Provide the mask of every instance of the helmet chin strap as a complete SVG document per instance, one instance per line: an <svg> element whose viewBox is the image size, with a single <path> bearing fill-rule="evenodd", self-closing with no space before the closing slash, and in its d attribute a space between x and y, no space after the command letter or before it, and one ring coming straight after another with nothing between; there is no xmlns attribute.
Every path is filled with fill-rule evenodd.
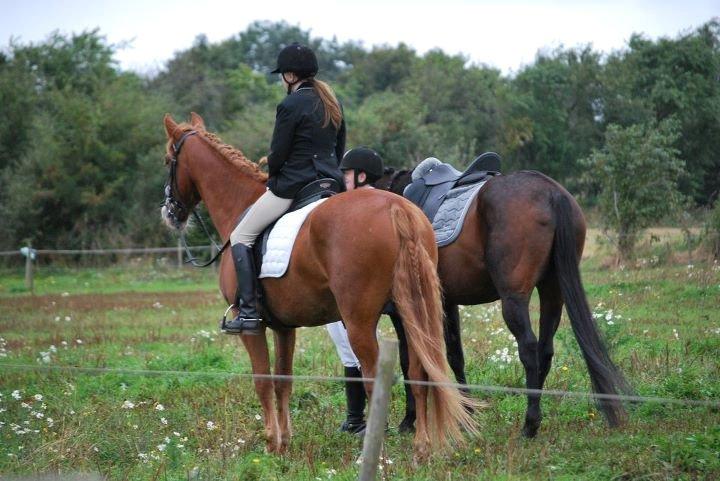
<svg viewBox="0 0 720 481"><path fill-rule="evenodd" d="M282 75L283 80L288 84L287 89L287 95L291 95L293 86L300 82L301 80L299 79L294 82L290 83L285 76L286 72L283 72Z"/></svg>

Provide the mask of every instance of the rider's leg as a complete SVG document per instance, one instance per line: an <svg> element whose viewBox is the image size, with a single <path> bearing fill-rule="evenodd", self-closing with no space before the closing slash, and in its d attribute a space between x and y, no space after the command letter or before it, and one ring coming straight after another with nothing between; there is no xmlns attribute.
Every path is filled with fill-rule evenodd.
<svg viewBox="0 0 720 481"><path fill-rule="evenodd" d="M341 426L340 430L354 434L364 434L366 426L364 416L364 411L366 403L366 393L363 383L358 381L351 381L345 380L345 387L347 410L346 418ZM344 376L347 378L353 378L358 379L362 378L359 361L351 349L346 329L340 320L339 321L325 325L334 343L339 356L344 367Z"/></svg>
<svg viewBox="0 0 720 481"><path fill-rule="evenodd" d="M236 305L238 309L238 315L232 320L225 323L224 332L231 334L257 334L260 320L256 304L257 274L255 268L252 247L259 234L268 226L285 213L292 203L292 199L285 199L277 196L268 190L258 199L232 233L230 237L232 254L237 276L237 286Z"/></svg>

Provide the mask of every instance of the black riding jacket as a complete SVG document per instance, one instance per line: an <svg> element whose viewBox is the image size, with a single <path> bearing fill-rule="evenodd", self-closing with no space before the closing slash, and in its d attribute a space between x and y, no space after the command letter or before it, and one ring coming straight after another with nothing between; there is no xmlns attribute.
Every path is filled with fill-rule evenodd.
<svg viewBox="0 0 720 481"><path fill-rule="evenodd" d="M344 118L338 130L331 122L323 128L324 107L320 98L310 82L303 82L296 91L289 95L278 105L274 130L271 145L271 151L268 156L269 178L266 186L277 196L288 199L293 198L300 189L309 183L320 178L332 178L337 180L340 186L344 186L343 175L338 166L344 153L346 136Z"/></svg>

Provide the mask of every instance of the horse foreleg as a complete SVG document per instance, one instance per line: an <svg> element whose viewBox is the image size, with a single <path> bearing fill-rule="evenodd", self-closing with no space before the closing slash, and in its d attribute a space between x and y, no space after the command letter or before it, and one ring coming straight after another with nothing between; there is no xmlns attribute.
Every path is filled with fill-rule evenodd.
<svg viewBox="0 0 720 481"><path fill-rule="evenodd" d="M519 357L525 369L526 377L526 388L531 389L539 389L538 350L537 340L532 330L529 314L528 296L510 295L502 298L502 310L505 321L510 330L515 337L518 345ZM528 403L523 430L523 434L528 437L534 437L540 424L540 394L528 394Z"/></svg>
<svg viewBox="0 0 720 481"><path fill-rule="evenodd" d="M292 380L275 380L274 384L280 435L280 444L277 452L283 453L287 450L292 433L289 406L289 401L292 390ZM292 375L292 366L296 335L294 328L287 330L277 330L274 332L275 348L275 375Z"/></svg>
<svg viewBox="0 0 720 481"><path fill-rule="evenodd" d="M263 412L266 447L267 453L273 453L278 452L281 444L277 415L273 405L273 381L269 379L255 378L254 384ZM241 338L244 345L249 354L251 362L253 374L270 375L270 363L268 347L265 329L262 329L260 335L242 335Z"/></svg>
<svg viewBox="0 0 720 481"><path fill-rule="evenodd" d="M401 318L398 314L391 314L390 317L397 334L399 345L400 364L404 379L409 380L409 367L408 344ZM406 407L405 416L398 427L399 433L407 433L415 431L414 425L416 417L416 412L415 399L413 395L411 386L408 384L404 384L406 403Z"/></svg>
<svg viewBox="0 0 720 481"><path fill-rule="evenodd" d="M445 315L444 334L447 352L447 359L458 383L462 384L466 384L465 367L465 362L463 348L461 341L461 331L458 305L454 304L445 304L444 309ZM468 389L463 389L462 391L469 395Z"/></svg>

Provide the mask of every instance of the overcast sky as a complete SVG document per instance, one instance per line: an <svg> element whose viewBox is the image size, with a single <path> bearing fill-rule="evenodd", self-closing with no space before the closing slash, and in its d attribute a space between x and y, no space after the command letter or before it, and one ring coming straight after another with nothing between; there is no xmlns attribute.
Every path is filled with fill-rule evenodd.
<svg viewBox="0 0 720 481"><path fill-rule="evenodd" d="M126 44L115 56L122 68L145 72L157 71L176 51L188 48L198 34L205 34L213 42L225 39L242 31L254 20L283 20L311 31L312 36L362 41L365 46L405 42L421 53L437 47L449 53L463 53L472 61L500 68L506 75L533 61L538 50L592 44L594 49L606 52L623 48L633 31L654 39L689 31L720 15L720 0L628 0L586 1L582 0L498 1L442 0L355 0L351 1L267 0L254 1L228 0L101 0L91 1L69 0L0 0L0 46L5 49L12 37L24 43L40 41L55 29L63 33L78 32L98 27L111 44Z"/></svg>

